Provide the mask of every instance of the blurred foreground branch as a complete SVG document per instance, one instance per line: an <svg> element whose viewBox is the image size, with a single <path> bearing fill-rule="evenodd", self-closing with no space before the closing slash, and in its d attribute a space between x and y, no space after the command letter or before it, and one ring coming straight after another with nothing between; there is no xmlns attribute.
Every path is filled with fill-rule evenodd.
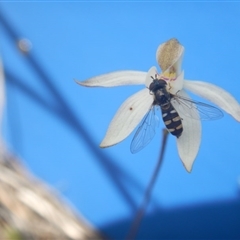
<svg viewBox="0 0 240 240"><path fill-rule="evenodd" d="M106 239L103 235L94 229L78 214L65 202L61 198L55 191L35 177L24 167L16 157L8 153L9 152L5 149L0 130L0 240L48 240L55 240ZM0 129L2 120L5 97L4 76L2 63L0 59Z"/></svg>
<svg viewBox="0 0 240 240"><path fill-rule="evenodd" d="M55 191L39 180L32 176L24 166L20 164L17 158L5 153L1 145L0 150L0 239L29 239L37 240L54 239L75 239L105 239L102 235L91 227L83 218L79 216L60 198Z"/></svg>

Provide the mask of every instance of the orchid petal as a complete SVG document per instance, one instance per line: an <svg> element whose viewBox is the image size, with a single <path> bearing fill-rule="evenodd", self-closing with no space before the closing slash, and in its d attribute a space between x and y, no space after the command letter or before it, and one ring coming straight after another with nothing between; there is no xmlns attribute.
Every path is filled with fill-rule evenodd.
<svg viewBox="0 0 240 240"><path fill-rule="evenodd" d="M173 105L176 110L182 119L183 130L182 134L178 139L177 137L177 142L178 152L181 160L184 166L188 172L191 172L192 166L194 161L196 157L200 146L201 140L201 121L199 120L188 117L182 114L179 108L179 105L176 100L176 102L172 102ZM177 94L184 97L189 98L188 94L183 90Z"/></svg>
<svg viewBox="0 0 240 240"><path fill-rule="evenodd" d="M193 93L202 97L206 99L215 104L231 115L238 121L240 122L240 106L236 99L229 93L223 89L215 85L206 82L198 81L184 80L184 88L185 88Z"/></svg>
<svg viewBox="0 0 240 240"><path fill-rule="evenodd" d="M179 76L178 76L176 80L171 81L167 81L168 85L168 90L171 94L175 94L179 92L181 89L182 91L184 80L184 72L183 70Z"/></svg>
<svg viewBox="0 0 240 240"><path fill-rule="evenodd" d="M78 84L83 86L90 87L110 87L126 85L132 85L143 84L145 83L146 75L148 73L141 71L115 71L117 72L112 72L110 73L97 76L84 81L81 81L75 80Z"/></svg>
<svg viewBox="0 0 240 240"><path fill-rule="evenodd" d="M146 87L149 88L149 86L153 81L153 77L155 80L155 76L159 73L157 73L157 70L155 66L151 67L147 73L146 77L145 82Z"/></svg>
<svg viewBox="0 0 240 240"><path fill-rule="evenodd" d="M100 147L108 147L116 144L120 142L126 138L134 129L139 123L150 108L153 102L153 97L149 93L149 89L144 89L131 96L123 103L119 109L111 122L107 131L106 135L100 145Z"/></svg>
<svg viewBox="0 0 240 240"><path fill-rule="evenodd" d="M163 74L166 78L171 79L176 78L181 72L181 67L184 50L184 47L179 43L177 39L173 38L172 38L158 47L156 54L157 61L159 65L162 70Z"/></svg>

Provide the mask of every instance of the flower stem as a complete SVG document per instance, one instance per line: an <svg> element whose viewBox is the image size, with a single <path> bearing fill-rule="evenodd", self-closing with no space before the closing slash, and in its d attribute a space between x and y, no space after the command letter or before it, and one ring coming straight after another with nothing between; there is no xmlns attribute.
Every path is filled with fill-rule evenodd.
<svg viewBox="0 0 240 240"><path fill-rule="evenodd" d="M145 193L144 196L143 200L136 214L129 231L126 238L127 240L131 240L135 239L138 230L142 219L147 208L151 195L152 191L158 175L160 168L162 164L166 147L168 132L166 129L163 129L162 145L161 148L158 161L151 178Z"/></svg>

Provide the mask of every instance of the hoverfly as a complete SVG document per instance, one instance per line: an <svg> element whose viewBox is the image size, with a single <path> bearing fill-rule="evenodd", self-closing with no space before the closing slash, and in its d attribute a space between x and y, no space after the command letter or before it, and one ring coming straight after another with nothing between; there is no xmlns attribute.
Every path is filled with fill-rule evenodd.
<svg viewBox="0 0 240 240"><path fill-rule="evenodd" d="M158 118L155 113L158 107L161 109L162 117L164 123L168 131L173 135L179 138L184 130L182 124L182 119L179 114L174 107L172 103L178 103L178 110L181 114L181 116L184 116L199 120L215 120L221 118L223 115L222 111L215 107L207 104L189 99L184 97L177 94L172 94L167 91L167 84L165 80L154 78L152 77L153 80L149 87L150 94L152 94L154 99L150 109L141 122L132 140L130 149L133 154L141 150L151 141L155 134L155 129L158 124Z"/></svg>

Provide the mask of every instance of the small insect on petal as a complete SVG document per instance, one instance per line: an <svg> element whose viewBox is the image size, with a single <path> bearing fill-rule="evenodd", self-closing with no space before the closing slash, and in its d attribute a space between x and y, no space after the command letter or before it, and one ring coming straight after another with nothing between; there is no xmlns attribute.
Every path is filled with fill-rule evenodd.
<svg viewBox="0 0 240 240"><path fill-rule="evenodd" d="M108 147L116 144L120 142L126 138L135 128L139 123L151 107L153 101L153 97L149 93L149 89L143 89L130 97L123 103L115 115L113 119L110 124L105 137L101 143L99 147Z"/></svg>
<svg viewBox="0 0 240 240"><path fill-rule="evenodd" d="M133 85L144 84L145 82L146 75L147 73L146 72L138 71L115 71L117 72L112 72L110 73L97 76L84 81L81 81L75 80L78 84L83 86L90 87L110 87L128 85Z"/></svg>

